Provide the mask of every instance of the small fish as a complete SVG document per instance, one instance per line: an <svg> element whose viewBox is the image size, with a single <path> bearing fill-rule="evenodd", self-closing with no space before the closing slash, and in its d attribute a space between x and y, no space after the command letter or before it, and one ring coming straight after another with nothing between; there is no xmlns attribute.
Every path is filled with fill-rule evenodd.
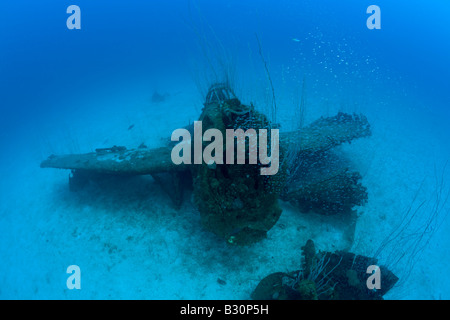
<svg viewBox="0 0 450 320"><path fill-rule="evenodd" d="M129 126L128 129L129 130L133 129L135 125L133 124Z"/></svg>
<svg viewBox="0 0 450 320"><path fill-rule="evenodd" d="M292 38L292 41L296 42L300 42L300 40L296 38Z"/></svg>
<svg viewBox="0 0 450 320"><path fill-rule="evenodd" d="M147 148L148 148L144 143L144 142L140 144L138 148L138 149Z"/></svg>
<svg viewBox="0 0 450 320"><path fill-rule="evenodd" d="M151 99L152 103L160 103L165 101L165 99L170 95L166 94L161 94L155 91L153 94Z"/></svg>

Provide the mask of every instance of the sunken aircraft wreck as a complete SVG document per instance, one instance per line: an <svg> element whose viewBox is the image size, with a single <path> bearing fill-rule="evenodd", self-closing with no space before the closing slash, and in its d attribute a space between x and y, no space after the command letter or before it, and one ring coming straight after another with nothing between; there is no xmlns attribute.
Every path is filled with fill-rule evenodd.
<svg viewBox="0 0 450 320"><path fill-rule="evenodd" d="M331 216L337 215L348 227L347 232L353 235L357 216L354 207L364 205L368 199L367 190L361 183L361 176L335 147L356 139L371 136L371 130L367 118L362 115L339 113L332 117L323 117L300 129L288 132L278 132L279 125L272 122L252 105L243 105L227 84L216 84L210 87L199 120L203 130L213 129L225 136L227 131L241 129L246 132L250 129L276 132L279 141L277 153L279 157L275 172L261 175L261 168L268 168L268 163L257 163L249 161L251 150L262 148L261 139L254 143L249 134L232 138L233 147L240 143L244 145L244 153L248 154L249 164L233 160L240 156L234 152L232 162L208 161L198 161L191 164L187 161L173 161L173 153L184 153L182 158L189 160L198 156L189 148L180 148L180 144L200 146L201 153L211 146L202 134L200 142L196 141L195 123L182 130L186 134L180 142L169 141L159 148L149 149L144 144L134 149L119 146L97 149L93 152L84 154L52 155L40 164L42 168L70 169L69 186L74 192L91 181L111 176L151 175L168 194L176 207L180 208L185 188L192 188L194 202L199 211L204 228L212 232L232 245L248 245L263 239L278 220L282 212L278 199L289 202L302 211ZM252 300L326 300L355 299L374 300L381 299L400 279L384 266L378 267L376 258L357 255L349 251L316 252L313 240L308 240L302 251L301 270L271 273L261 280L251 295ZM214 159L226 158L227 142L216 138L214 151ZM369 271L374 271L373 278L381 274L383 285L381 290L371 289L372 281L366 277ZM272 143L266 154L275 152ZM184 138L194 136L194 142ZM268 141L274 141L267 135Z"/></svg>
<svg viewBox="0 0 450 320"><path fill-rule="evenodd" d="M240 165L236 164L220 164L212 162L189 165L185 163L175 164L170 157L176 143L168 139L167 144L155 149L149 149L144 144L132 150L122 146L98 149L94 152L83 154L51 155L40 164L42 168L70 169L69 184L71 191L81 187L89 181L112 175L150 175L167 191L176 207L180 206L185 188L192 186L194 202L200 213L203 226L229 243L237 245L247 245L261 240L277 221L282 211L279 205L279 199L289 202L302 210L327 215L339 214L348 218L350 227L355 224L356 216L352 208L363 204L367 201L367 190L361 183L361 175L352 169L350 165L336 149L338 145L371 135L371 130L367 118L362 115L339 113L332 117L321 118L298 130L279 133L279 170L274 175L260 175L260 169L266 165L260 163ZM225 136L227 129L268 129L279 128L279 124L273 123L253 106L242 104L227 84L214 84L208 91L199 121L202 121L203 130L217 129ZM243 137L247 153L250 149L249 140ZM193 124L185 128L193 133ZM203 140L201 144L203 149L207 147L207 143Z"/></svg>

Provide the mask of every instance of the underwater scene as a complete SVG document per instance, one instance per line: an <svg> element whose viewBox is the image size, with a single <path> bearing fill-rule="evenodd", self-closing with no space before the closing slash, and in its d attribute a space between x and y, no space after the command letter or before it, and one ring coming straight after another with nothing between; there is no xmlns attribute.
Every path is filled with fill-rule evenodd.
<svg viewBox="0 0 450 320"><path fill-rule="evenodd" d="M0 4L0 300L95 300L102 299L191 300L450 300L450 216L450 26L447 21L450 5L447 1L360 1L260 0L86 1L14 1Z"/></svg>

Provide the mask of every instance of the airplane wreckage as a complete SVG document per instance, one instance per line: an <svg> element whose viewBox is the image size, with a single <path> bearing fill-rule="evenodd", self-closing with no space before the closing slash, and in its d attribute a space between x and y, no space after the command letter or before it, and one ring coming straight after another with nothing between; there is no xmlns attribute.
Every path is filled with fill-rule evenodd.
<svg viewBox="0 0 450 320"><path fill-rule="evenodd" d="M98 149L94 152L83 154L52 155L40 164L42 168L70 169L69 185L72 191L81 187L89 181L107 175L151 175L167 192L177 207L181 205L186 182L192 182L195 205L199 210L204 227L230 243L243 245L256 242L265 237L267 232L274 226L281 214L278 198L287 201L305 211L313 211L325 215L348 214L354 206L363 205L367 199L367 189L360 183L361 177L359 173L351 170L348 165L333 148L343 143L371 135L370 126L365 116L340 113L333 117L321 118L300 130L279 133L279 169L275 175L260 175L262 164L227 164L205 163L188 165L184 163L176 164L172 161L172 152L176 144L169 140L165 146L150 149L142 145L134 150L121 146ZM271 129L279 126L270 122L265 115L257 111L252 105L248 106L241 103L226 84L217 84L210 87L200 118L204 130L213 128L221 131L225 137L227 129ZM185 128L194 134L194 125ZM246 142L246 152L249 152L249 138ZM203 150L207 143L203 141Z"/></svg>
<svg viewBox="0 0 450 320"><path fill-rule="evenodd" d="M151 175L169 195L176 207L180 207L185 189L192 186L194 202L200 214L203 227L231 244L238 245L248 245L263 239L278 220L282 211L279 205L279 199L290 203L304 212L310 211L325 215L341 215L353 232L356 224L356 213L352 208L365 204L368 198L367 190L361 183L361 176L335 147L371 135L370 124L365 116L340 112L332 117L323 117L295 131L279 133L279 169L275 175L261 175L260 170L268 164L221 164L209 161L198 164L174 163L171 157L177 143L168 140L166 145L151 150L144 145L132 150L122 146L98 149L94 152L83 154L51 155L40 164L42 168L70 169L69 184L71 190L77 190L90 181L112 175ZM199 120L202 124L202 130L217 129L226 137L226 129L258 130L267 129L269 142L272 128L280 128L252 105L243 105L227 84L215 84L209 88ZM281 283L281 278L291 279L295 285L288 286L290 291L301 283L298 273L274 277ZM256 293L256 297L272 299L275 293L271 291L265 295ZM290 296L285 291L275 294L287 298L298 298L298 293ZM194 124L185 128L195 137ZM249 139L244 139L246 153L250 151ZM203 150L209 146L203 138L200 143Z"/></svg>

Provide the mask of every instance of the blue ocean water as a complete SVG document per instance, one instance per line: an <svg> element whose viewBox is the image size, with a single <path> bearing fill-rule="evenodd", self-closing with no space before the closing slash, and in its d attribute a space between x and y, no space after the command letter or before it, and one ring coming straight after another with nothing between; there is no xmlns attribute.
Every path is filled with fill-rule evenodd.
<svg viewBox="0 0 450 320"><path fill-rule="evenodd" d="M279 229L264 243L255 247L230 248L202 230L193 206L186 203L182 214L170 207L170 201L151 181L140 180L129 186L128 192L92 190L77 195L67 191L67 172L39 168L39 163L51 154L89 152L97 148L120 144L135 147L143 142L155 147L175 129L195 120L201 109L205 91L211 83L229 77L237 94L246 102L253 102L268 111L271 99L270 87L263 61L267 62L278 105L277 119L287 128L291 128L297 100L305 83L307 99L306 121L311 122L321 116L331 116L340 111L364 113L372 124L373 137L358 141L346 149L363 175L369 192L369 203L361 211L354 250L369 253L389 232L389 224L408 207L422 182L421 194L432 211L437 187L450 176L445 165L450 156L449 140L450 98L450 25L446 22L450 5L445 1L313 1L208 1L204 0L144 1L19 1L2 3L0 13L0 173L2 177L0 187L0 297L4 299L56 298L245 299L263 276L276 271L276 266L290 266L296 258L288 255L289 248L303 246L285 235L298 236L289 217L296 216L289 207L282 222L293 228ZM413 274L399 291L392 290L392 299L450 299L450 277L440 270L448 264L449 224L444 215L449 208L444 196L437 215L439 226L413 266L398 264L399 272L413 269ZM83 276L82 290L67 290L65 269L72 264L80 265ZM373 3L381 8L381 29L368 30L366 9ZM81 9L81 29L67 29L67 7L74 4ZM261 255L280 251L275 265ZM151 102L155 92L168 97L163 103ZM242 272L234 272L233 262L244 267ZM188 279L192 285L184 289L181 279ZM422 209L420 218L426 220L430 213ZM227 278L226 286L217 283L217 278ZM243 277L249 278L246 286L239 286Z"/></svg>

